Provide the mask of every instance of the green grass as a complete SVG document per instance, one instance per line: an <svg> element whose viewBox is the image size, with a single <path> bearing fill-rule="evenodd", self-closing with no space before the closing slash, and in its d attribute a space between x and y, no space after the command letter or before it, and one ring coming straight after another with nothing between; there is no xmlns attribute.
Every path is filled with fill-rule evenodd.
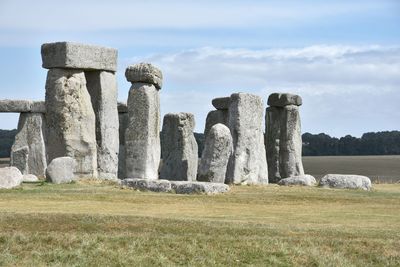
<svg viewBox="0 0 400 267"><path fill-rule="evenodd" d="M376 185L372 192L313 188L266 186L248 186L234 187L229 193L220 195L179 195L164 193L141 192L119 188L111 184L77 183L67 185L31 184L12 190L0 190L0 266L47 266L169 266L174 265L203 266L217 265L234 266L248 265L259 266L273 265L288 266L400 266L400 184L388 185Z"/></svg>

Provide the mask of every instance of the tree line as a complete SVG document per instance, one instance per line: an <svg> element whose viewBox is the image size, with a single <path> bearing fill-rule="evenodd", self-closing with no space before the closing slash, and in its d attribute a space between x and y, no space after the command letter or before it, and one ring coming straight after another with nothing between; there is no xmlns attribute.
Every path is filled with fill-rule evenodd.
<svg viewBox="0 0 400 267"><path fill-rule="evenodd" d="M380 132L374 132L364 133L360 139L349 135L339 138L332 137L323 133L317 134L305 133L302 135L303 145L303 156L312 156L359 155L400 155L400 131L384 131Z"/></svg>
<svg viewBox="0 0 400 267"><path fill-rule="evenodd" d="M363 134L361 138L357 138L347 134L345 137L335 138L323 133L317 134L305 133L302 135L303 143L303 156L323 156L368 155L400 155L400 131L384 131L380 132L371 132ZM17 130L0 130L0 158L9 157L11 149ZM204 134L200 133L194 133L195 137L199 147L199 157L204 147Z"/></svg>

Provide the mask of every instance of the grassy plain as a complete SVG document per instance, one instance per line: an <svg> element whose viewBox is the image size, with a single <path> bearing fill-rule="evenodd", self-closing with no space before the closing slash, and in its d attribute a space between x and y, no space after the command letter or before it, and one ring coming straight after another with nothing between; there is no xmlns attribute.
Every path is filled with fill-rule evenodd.
<svg viewBox="0 0 400 267"><path fill-rule="evenodd" d="M24 184L22 188L11 190L0 190L0 266L158 266L184 265L189 266L244 266L400 266L400 184L385 185L377 184L372 192L313 188L266 186L234 186L229 193L220 195L179 195L164 193L141 192L120 188L116 185L91 183L86 182L66 185L36 184Z"/></svg>

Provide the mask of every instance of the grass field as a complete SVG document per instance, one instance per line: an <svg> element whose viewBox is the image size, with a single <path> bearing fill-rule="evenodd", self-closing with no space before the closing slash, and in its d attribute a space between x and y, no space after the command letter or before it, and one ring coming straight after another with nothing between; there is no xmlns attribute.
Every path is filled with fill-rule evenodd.
<svg viewBox="0 0 400 267"><path fill-rule="evenodd" d="M165 193L138 192L109 184L99 184L86 182L66 185L26 184L20 189L0 190L0 266L41 266L45 265L66 266L168 266L175 265L198 266L239 266L243 265L264 266L273 265L288 266L400 266L400 184L377 184L371 192L314 188L282 187L274 185L233 187L230 193L219 195L177 195Z"/></svg>

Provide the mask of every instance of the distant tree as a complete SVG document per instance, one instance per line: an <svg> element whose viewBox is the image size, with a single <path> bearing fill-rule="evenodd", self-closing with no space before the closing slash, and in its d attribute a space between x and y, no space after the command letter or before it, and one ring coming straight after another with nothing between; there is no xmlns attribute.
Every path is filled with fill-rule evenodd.
<svg viewBox="0 0 400 267"><path fill-rule="evenodd" d="M357 138L350 135L338 139L322 133L315 135L309 133L305 133L302 135L303 141L303 155L306 156L340 155L400 155L400 131L386 131L382 132L372 132L363 134L361 138Z"/></svg>

